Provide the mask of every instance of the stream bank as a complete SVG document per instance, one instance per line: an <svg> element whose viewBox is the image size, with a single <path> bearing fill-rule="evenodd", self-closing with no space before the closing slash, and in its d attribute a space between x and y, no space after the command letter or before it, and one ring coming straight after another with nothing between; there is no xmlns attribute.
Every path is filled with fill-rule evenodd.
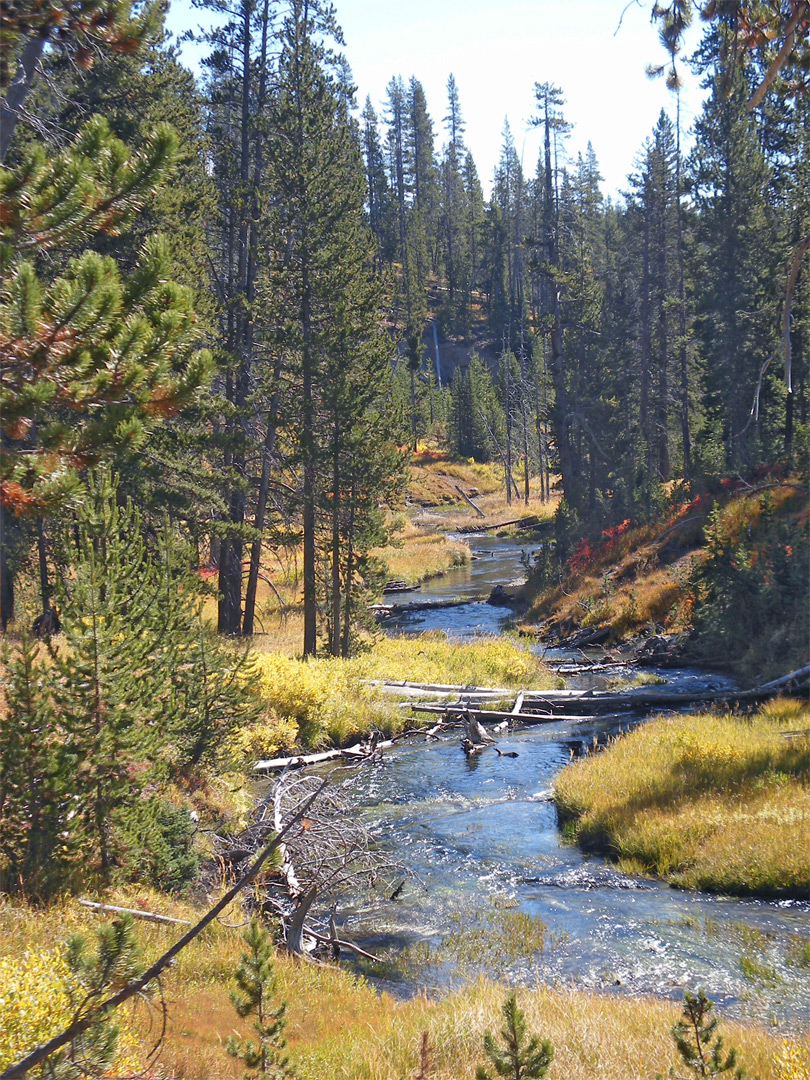
<svg viewBox="0 0 810 1080"><path fill-rule="evenodd" d="M389 960L384 976L368 967L361 968L380 985L406 996L430 986L450 986L481 972L525 984L545 982L633 995L652 994L678 998L701 985L729 1014L784 1026L810 1023L810 982L806 957L810 948L810 902L793 900L738 899L673 890L661 882L623 873L598 856L588 855L564 841L551 795L557 774L571 760L645 718L590 717L584 720L568 719L503 735L499 745L516 757L499 756L491 752L465 758L456 734L438 743L399 744L361 774L357 810L384 852L395 854L420 876L424 890L410 882L396 900L343 897L339 907L341 932ZM422 596L465 601L457 606L414 613L388 623L388 632L408 636L439 629L457 641L506 632L513 612L483 602L495 584L516 581L526 570L532 549L516 538L475 537L478 559L423 588ZM667 688L732 689L729 676L696 668L653 668L647 673ZM567 685L585 689L622 683L631 688L638 670L612 661L593 673L577 673ZM533 650L558 667L580 658L605 659L603 650L556 650L537 645Z"/></svg>

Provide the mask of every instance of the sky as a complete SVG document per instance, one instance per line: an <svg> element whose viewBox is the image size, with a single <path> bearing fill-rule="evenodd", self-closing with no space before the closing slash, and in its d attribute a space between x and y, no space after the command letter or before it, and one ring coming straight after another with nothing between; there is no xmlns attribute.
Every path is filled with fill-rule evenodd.
<svg viewBox="0 0 810 1080"><path fill-rule="evenodd" d="M567 147L574 157L592 142L604 179L603 192L616 198L626 187L626 177L663 107L674 113L674 98L662 80L650 81L644 67L667 58L650 21L651 0L508 0L335 0L337 17L345 36L345 53L353 72L359 109L368 94L379 116L385 113L386 87L392 76L418 77L425 91L439 149L447 137L442 122L446 112L448 75L454 73L466 127L465 140L473 154L484 189L488 192L500 152L505 119L509 122L517 150L527 174L535 171L542 136L528 124L535 111L534 83L549 81L561 87L567 102L564 114L575 125ZM685 68L681 123L686 131L700 110L702 95L697 79ZM209 13L190 9L190 0L171 0L169 28L176 33L198 25ZM194 46L184 46L184 62L195 68L200 54ZM692 26L686 44L687 53L698 44L701 27Z"/></svg>

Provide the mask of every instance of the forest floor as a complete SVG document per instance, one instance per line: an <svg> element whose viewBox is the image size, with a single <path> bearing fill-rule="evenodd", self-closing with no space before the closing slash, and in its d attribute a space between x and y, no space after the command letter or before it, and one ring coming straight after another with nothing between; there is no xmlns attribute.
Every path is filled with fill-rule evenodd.
<svg viewBox="0 0 810 1080"><path fill-rule="evenodd" d="M426 1032L431 1080L463 1080L484 1062L483 1033L502 1028L501 1008L509 988L482 978L450 993L398 1001L338 967L311 965L279 953L275 958L276 999L288 1002L286 1033L291 1064L300 1080L341 1077L345 1080L386 1080L419 1075L421 1042ZM556 1052L549 1076L577 1080L646 1080L678 1064L670 1029L680 1013L678 1004L655 999L603 996L584 991L540 986L517 993L530 1031L551 1040ZM162 991L167 1009L167 1024L159 1055L142 1075L190 1080L238 1080L245 1066L225 1053L228 1035L251 1036L252 1017L240 1021L228 997L242 945L238 924L243 922L242 911L228 911L183 951L163 979ZM91 937L101 918L68 899L44 909L6 901L0 904L0 929L8 971L26 985L26 996L0 1001L6 1023L0 1033L0 1067L7 1063L4 1041L12 1037L17 1021L39 1024L30 1036L38 1039L61 1027L60 999L51 979L29 977L57 957L57 943L76 933ZM810 1066L810 1038L805 1034L787 1042L768 1029L723 1020L720 1025L727 1046L736 1046L745 1070L763 1080L806 1080ZM135 1072L160 1034L160 1015L140 1000L134 1007L119 1010L126 1067ZM106 895L107 901L192 921L202 913L196 906L133 886ZM178 937L184 928L137 921L136 930L146 963L154 959Z"/></svg>

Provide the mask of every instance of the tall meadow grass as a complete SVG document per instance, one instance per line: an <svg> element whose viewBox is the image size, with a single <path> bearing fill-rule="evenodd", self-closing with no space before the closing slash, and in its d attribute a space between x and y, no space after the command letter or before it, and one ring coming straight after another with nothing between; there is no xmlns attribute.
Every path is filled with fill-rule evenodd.
<svg viewBox="0 0 810 1080"><path fill-rule="evenodd" d="M679 886L736 894L807 896L810 880L810 740L806 735L786 738L783 733L807 728L810 710L805 702L784 699L770 703L754 716L725 715L671 716L657 718L613 742L606 750L572 764L559 775L556 786L557 809L582 847L612 854L630 869L656 874Z"/></svg>

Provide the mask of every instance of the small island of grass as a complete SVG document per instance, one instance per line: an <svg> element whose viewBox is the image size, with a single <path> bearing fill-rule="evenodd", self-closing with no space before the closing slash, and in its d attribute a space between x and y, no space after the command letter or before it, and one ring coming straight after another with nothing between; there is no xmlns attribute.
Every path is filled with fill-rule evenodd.
<svg viewBox="0 0 810 1080"><path fill-rule="evenodd" d="M676 886L735 895L807 897L810 880L810 790L808 718L810 711L806 702L782 699L766 704L756 715L678 715L657 718L614 741L605 751L574 762L559 775L554 793L561 822L580 847L614 857L627 871L658 876Z"/></svg>

